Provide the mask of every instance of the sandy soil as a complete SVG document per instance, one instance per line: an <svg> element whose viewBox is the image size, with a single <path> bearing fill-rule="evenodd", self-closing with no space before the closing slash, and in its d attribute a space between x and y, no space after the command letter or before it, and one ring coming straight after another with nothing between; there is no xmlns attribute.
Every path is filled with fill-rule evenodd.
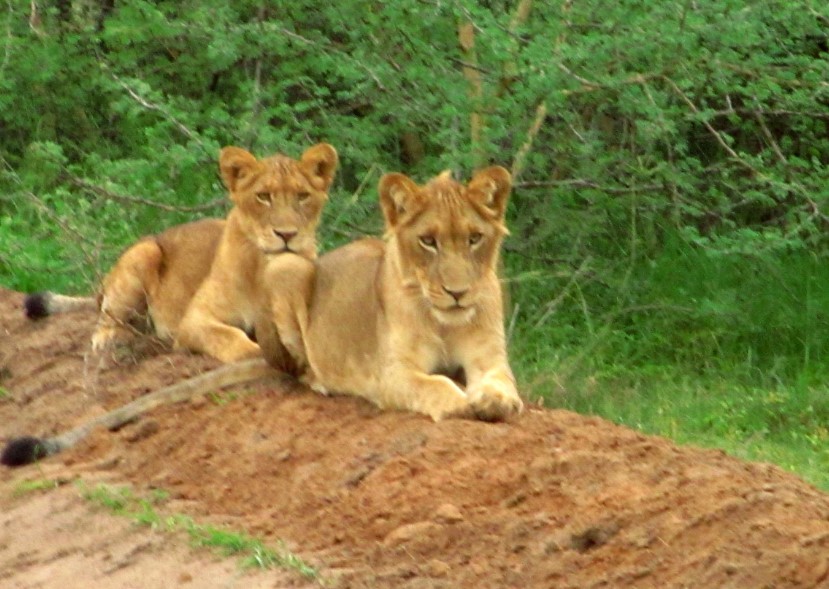
<svg viewBox="0 0 829 589"><path fill-rule="evenodd" d="M21 480L100 481L131 486L137 495L161 488L170 493L169 510L249 533L276 547L283 540L289 549L317 567L326 586L364 588L488 587L499 588L738 588L829 587L829 496L772 465L741 462L717 451L683 447L593 418L562 411L531 409L509 424L452 420L436 424L418 415L379 412L359 399L322 397L300 387L274 381L261 383L159 410L117 432L99 431L74 450L26 468L0 471L0 581L2 587L306 587L309 583L290 571L241 572L236 563L190 547L185 537L137 527L86 502L71 482L49 491L18 493ZM0 384L9 394L0 395L0 441L22 434L52 435L157 388L216 366L211 359L168 351L140 341L131 352L100 362L84 362L95 317L81 312L30 324L21 315L22 294L0 290Z"/></svg>

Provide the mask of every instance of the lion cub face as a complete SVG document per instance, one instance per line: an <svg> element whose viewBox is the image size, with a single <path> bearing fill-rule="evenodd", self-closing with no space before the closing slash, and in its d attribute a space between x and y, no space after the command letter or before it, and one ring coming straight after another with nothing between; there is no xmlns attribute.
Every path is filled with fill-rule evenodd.
<svg viewBox="0 0 829 589"><path fill-rule="evenodd" d="M298 161L280 154L258 160L246 150L236 147L225 147L220 153L220 168L223 180L235 205L241 213L239 220L246 235L265 254L293 252L308 258L316 257L316 230L338 162L337 152L330 144L321 143L306 150Z"/></svg>
<svg viewBox="0 0 829 589"><path fill-rule="evenodd" d="M485 301L487 289L496 269L501 241L508 232L503 221L511 185L511 176L505 168L494 166L478 172L466 186L456 181L446 172L421 187L402 174L388 174L380 180L380 198L392 247L396 248L400 269L407 287L418 289L434 317L443 324L456 325L470 322Z"/></svg>

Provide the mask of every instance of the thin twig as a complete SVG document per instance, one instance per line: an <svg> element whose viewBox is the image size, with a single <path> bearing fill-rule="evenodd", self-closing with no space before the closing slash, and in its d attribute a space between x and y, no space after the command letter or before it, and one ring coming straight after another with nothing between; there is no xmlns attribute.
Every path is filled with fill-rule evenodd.
<svg viewBox="0 0 829 589"><path fill-rule="evenodd" d="M755 110L753 113L760 126L764 136L772 148L779 162L785 165L789 164L788 163L778 144L768 127L763 116L759 111Z"/></svg>
<svg viewBox="0 0 829 589"><path fill-rule="evenodd" d="M506 335L506 339L507 343L511 342L513 336L519 313L520 309L520 303L516 303L513 309L510 320L508 326Z"/></svg>
<svg viewBox="0 0 829 589"><path fill-rule="evenodd" d="M743 160L727 143L720 132L713 127L707 119L700 120L706 128L712 135L720 146L735 160L757 174L755 169ZM663 78L673 89L676 94L682 99L695 115L699 115L700 111L694 103L670 77L664 75Z"/></svg>
<svg viewBox="0 0 829 589"><path fill-rule="evenodd" d="M544 310L534 326L537 330L547 320L549 316L553 314L560 303L568 294L571 288L576 284L577 280L588 271L590 262L593 260L588 256L573 273L565 286L557 296L545 305Z"/></svg>
<svg viewBox="0 0 829 589"><path fill-rule="evenodd" d="M22 195L41 213L46 216L54 223L63 230L65 234L73 238L76 243L80 245L80 249L90 268L98 268L98 257L92 255L84 245L90 246L93 251L98 252L99 248L99 244L91 240L88 236L71 225L62 217L55 212L37 195L24 187L23 182L5 158L2 158L2 163L6 168L12 181L18 186Z"/></svg>
<svg viewBox="0 0 829 589"><path fill-rule="evenodd" d="M129 95L134 100L140 105L148 110L158 112L180 130L181 133L199 145L203 152L212 158L215 157L213 150L208 148L197 134L191 130L166 109L162 106L153 102L142 96L133 89L116 74L110 71L110 75Z"/></svg>
<svg viewBox="0 0 829 589"><path fill-rule="evenodd" d="M568 179L564 180L534 181L519 182L515 184L515 187L522 188L534 188L551 187L570 186L578 188L589 188L612 194L621 194L651 191L658 191L664 189L664 185L658 183L638 185L623 187L617 187L602 185L596 182L585 179Z"/></svg>
<svg viewBox="0 0 829 589"><path fill-rule="evenodd" d="M523 170L526 158L532 147L535 139L539 132L547 114L546 102L542 102L537 106L534 119L527 134L527 139L519 149L514 158L511 170L511 173L514 181L518 178Z"/></svg>
<svg viewBox="0 0 829 589"><path fill-rule="evenodd" d="M114 201L132 204L138 204L152 207L171 212L199 212L223 207L227 205L227 199L223 198L216 199L204 204L192 206L184 206L170 205L142 198L115 193L100 186L91 183L81 178L72 175L65 172L64 174L70 183L97 196Z"/></svg>
<svg viewBox="0 0 829 589"><path fill-rule="evenodd" d="M329 46L324 46L306 37L285 28L277 28L276 30L282 33L290 38L303 44L311 46L321 51L328 53L332 53L337 55L343 57L366 72L375 83L380 90L386 91L387 89L376 74L362 61L354 58L349 54L345 52Z"/></svg>
<svg viewBox="0 0 829 589"><path fill-rule="evenodd" d="M730 107L726 109L711 111L706 112L713 117L722 117L734 115L750 115L759 114L765 116L799 116L808 118L829 119L829 112L809 111L801 111L786 109L739 108L734 108Z"/></svg>
<svg viewBox="0 0 829 589"><path fill-rule="evenodd" d="M455 58L450 56L447 60L458 65L462 66L462 68L466 69L468 68L479 72L483 74L490 75L492 74L492 72L476 63L462 60L462 59Z"/></svg>

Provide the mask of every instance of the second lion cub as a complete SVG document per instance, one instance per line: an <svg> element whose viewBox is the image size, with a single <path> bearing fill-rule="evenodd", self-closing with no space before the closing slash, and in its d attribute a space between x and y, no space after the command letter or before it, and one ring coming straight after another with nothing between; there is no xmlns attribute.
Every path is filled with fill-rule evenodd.
<svg viewBox="0 0 829 589"><path fill-rule="evenodd" d="M222 177L234 206L226 219L207 219L173 227L156 235L144 237L124 252L104 279L98 301L100 315L92 340L93 349L100 350L129 333L136 319L150 318L155 334L187 349L206 353L224 362L260 356L260 347L247 336L253 329L260 303L259 273L266 260L288 254L314 259L317 253L316 231L338 163L337 152L330 144L321 143L307 149L298 160L279 154L260 159L238 146L221 149L219 164ZM27 316L36 318L95 304L95 299L63 296L47 292L28 295L26 302Z"/></svg>
<svg viewBox="0 0 829 589"><path fill-rule="evenodd" d="M257 325L257 336L267 359L279 366L284 345L304 371L304 380L317 391L344 393L363 397L382 407L422 412L436 420L455 415L469 415L488 420L502 419L523 409L508 362L504 330L501 287L497 272L500 243L507 232L504 217L512 179L505 168L494 166L478 172L466 186L444 173L421 187L402 174L385 174L378 188L386 225L385 240L363 239L323 255L316 263L292 255L273 260L264 275L265 287L273 297L270 317Z"/></svg>

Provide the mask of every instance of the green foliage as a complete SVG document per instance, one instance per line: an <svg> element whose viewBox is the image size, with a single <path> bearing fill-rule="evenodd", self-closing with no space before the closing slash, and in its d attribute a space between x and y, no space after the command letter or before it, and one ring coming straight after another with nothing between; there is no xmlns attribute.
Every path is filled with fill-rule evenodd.
<svg viewBox="0 0 829 589"><path fill-rule="evenodd" d="M375 2L348 0L328 5L302 0L277 6L254 2L136 2L10 3L0 17L0 250L0 284L23 290L89 291L124 246L140 235L195 217L223 214L227 207L215 164L219 147L234 143L264 154L279 150L294 155L318 140L336 145L342 162L322 228L325 249L381 229L374 188L381 172L402 171L422 181L447 168L466 178L474 167L491 162L512 168L515 180L505 267L514 306L510 320L513 363L527 394L559 404L561 386L569 388L566 399L579 398L578 386L597 386L614 400L608 416L624 419L613 395L601 387L618 379L664 383L663 377L726 380L742 390L791 390L818 386L828 376L822 360L829 346L827 247L829 164L829 5L812 0L753 2L730 0L474 2L470 0Z"/></svg>

